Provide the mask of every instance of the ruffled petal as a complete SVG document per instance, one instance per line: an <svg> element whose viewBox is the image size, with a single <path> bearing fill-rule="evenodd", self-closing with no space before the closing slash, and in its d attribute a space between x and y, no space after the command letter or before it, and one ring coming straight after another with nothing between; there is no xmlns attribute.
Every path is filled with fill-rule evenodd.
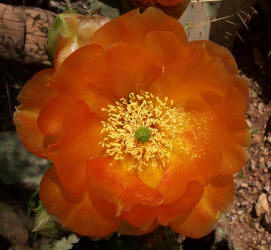
<svg viewBox="0 0 271 250"><path fill-rule="evenodd" d="M99 119L89 108L84 102L80 101L72 106L64 119L62 128L59 134L59 137L54 149L55 151L48 153L55 166L60 182L67 191L74 194L79 194L87 189L87 162L89 158L99 155L102 151L101 147L99 146L101 123Z"/></svg>
<svg viewBox="0 0 271 250"><path fill-rule="evenodd" d="M202 197L204 189L205 188L201 185L195 182L190 182L187 186L186 190L184 194L180 199L173 203L168 205L161 205L160 207L159 216L158 220L160 225L167 225L169 221L174 219L179 216L182 215L189 213Z"/></svg>
<svg viewBox="0 0 271 250"><path fill-rule="evenodd" d="M234 133L235 132L248 129L248 126L244 118L244 117L246 110L246 104L242 96L236 88L232 87L228 91L227 95L224 100L220 103L219 103L214 107L213 112L219 120L229 131Z"/></svg>
<svg viewBox="0 0 271 250"><path fill-rule="evenodd" d="M155 221L155 220L158 215L159 209L158 207L148 206L144 206L139 204L135 204L130 208L126 211L122 211L121 215L120 216L129 223L134 226L140 229L141 230L145 231L152 226Z"/></svg>
<svg viewBox="0 0 271 250"><path fill-rule="evenodd" d="M151 30L153 31L150 31L146 34L143 46L154 54L158 56L159 56L160 59L164 66L164 70L166 70L168 65L170 65L174 62L178 61L180 56L184 56L183 55L185 52L182 51L185 50L187 46L187 43L180 40L176 35L176 34L171 31L169 31Z"/></svg>
<svg viewBox="0 0 271 250"><path fill-rule="evenodd" d="M149 229L143 230L137 227L132 225L125 221L122 221L120 226L117 230L117 231L119 235L129 235L138 236L152 232L155 228L159 226L158 222L157 221L153 221L155 222L148 228Z"/></svg>
<svg viewBox="0 0 271 250"><path fill-rule="evenodd" d="M108 97L109 100L122 98L127 96L132 92L136 92L142 90L147 90L150 85L159 77L162 71L162 65L159 58L145 49L123 44L119 44L107 50L94 60L88 61L84 55L89 48L86 47L79 49L64 62L52 80L54 85L61 91L66 88L70 92L76 93L87 102L89 98L84 98L84 97L89 89L94 89L100 92L101 96ZM76 67L75 64L80 65L80 67ZM90 45L89 49L95 45ZM94 105L90 104L90 108Z"/></svg>
<svg viewBox="0 0 271 250"><path fill-rule="evenodd" d="M169 6L173 6L179 3L185 1L183 0L156 0L162 5Z"/></svg>
<svg viewBox="0 0 271 250"><path fill-rule="evenodd" d="M206 235L212 231L221 212L226 212L231 206L233 201L234 195L234 189L233 180L231 176L219 176L211 180L208 185L204 188L204 192L203 196L199 202L194 208L191 213L186 214L179 217L168 224L174 231L192 238L200 238Z"/></svg>
<svg viewBox="0 0 271 250"><path fill-rule="evenodd" d="M48 135L57 135L59 132L62 126L63 121L65 116L71 107L75 102L76 101L67 96L62 95L58 95L57 97L49 99L45 104L41 110L39 114L38 121L38 125L43 134Z"/></svg>
<svg viewBox="0 0 271 250"><path fill-rule="evenodd" d="M193 41L189 43L191 47L197 48L201 48L204 47L211 56L215 57L221 61L228 70L230 74L232 74L233 79L231 80L235 83L231 85L233 86L231 87L235 87L240 93L243 97L243 99L247 107L249 98L248 97L248 87L246 82L238 76L238 72L239 72L237 64L234 57L228 49L213 42L206 40L200 40L198 41Z"/></svg>
<svg viewBox="0 0 271 250"><path fill-rule="evenodd" d="M189 43L180 43L180 47L177 51L178 55L177 59L173 60L171 64L165 65L164 73L160 79L151 86L150 91L155 95L166 96L170 99L173 99L176 104L183 106L186 110L193 111L198 111L200 112L208 110L225 98L229 90L229 88L235 86L236 80L229 72L225 65L220 58L210 55L204 46L194 46ZM165 44L161 43L161 50L166 51ZM199 61L202 63L194 63ZM177 43L175 47L177 48Z"/></svg>
<svg viewBox="0 0 271 250"><path fill-rule="evenodd" d="M118 43L125 43L131 45L140 45L143 43L145 36L149 31L154 30L161 30L171 31L175 33L178 38L182 41L187 41L186 35L184 29L180 23L175 19L166 15L159 9L150 7L143 12L143 14L140 14L138 9L131 11L124 15L112 20L110 23L106 24L95 33L91 39L91 44L97 44L101 46L106 49Z"/></svg>
<svg viewBox="0 0 271 250"><path fill-rule="evenodd" d="M82 80L79 74L76 74L77 69L83 67L84 71L87 71L87 68L91 66L93 62L93 60L103 53L103 47L96 45L89 45L78 49L67 58L60 66L57 70L52 79L50 87L56 91L60 93L69 92L74 95L79 94L85 91L85 87L86 83L82 83Z"/></svg>
<svg viewBox="0 0 271 250"><path fill-rule="evenodd" d="M223 150L223 156L221 165L221 169L217 172L223 175L231 175L238 172L245 164L248 159L248 154L245 148L242 146L235 143L226 144Z"/></svg>
<svg viewBox="0 0 271 250"><path fill-rule="evenodd" d="M121 213L121 217L131 224L143 230L145 230L153 224L157 217L159 224L163 225L167 225L168 221L172 220L181 215L182 214L186 214L193 209L193 208L198 202L201 198L203 193L203 186L197 183L193 182L188 184L184 194L179 200L171 204L166 205L164 204L156 207L150 206L143 206L138 204L134 205L129 209Z"/></svg>
<svg viewBox="0 0 271 250"><path fill-rule="evenodd" d="M187 118L183 124L183 131L174 141L174 149L172 157L171 155L171 160L165 170L164 175L157 189L162 193L165 204L169 204L179 199L184 193L189 182L196 182L204 186L211 178L213 178L222 167L221 164L223 153L223 146L219 136L220 131L221 131L214 116L210 113L196 114L191 114L191 116ZM171 188L173 186L176 188Z"/></svg>
<svg viewBox="0 0 271 250"><path fill-rule="evenodd" d="M88 172L89 182L92 182L93 186L99 187L98 193L108 201L117 204L119 211L116 212L120 213L124 209L129 208L136 203L144 205L155 206L159 205L162 201L161 194L156 190L144 184L137 175L135 171L131 171L127 170L127 166L123 163L113 160L108 157L103 158L93 158L88 161Z"/></svg>
<svg viewBox="0 0 271 250"><path fill-rule="evenodd" d="M55 91L54 93L49 87L52 76L54 72L54 69L44 69L33 76L26 84L21 91L17 98L19 102L25 106L29 107L32 110L39 110L48 99L55 95Z"/></svg>
<svg viewBox="0 0 271 250"><path fill-rule="evenodd" d="M159 6L166 14L171 16L177 19L179 19L183 13L186 9L188 5L190 2L190 0L182 0L182 1L174 5L168 6L165 5Z"/></svg>
<svg viewBox="0 0 271 250"><path fill-rule="evenodd" d="M138 171L138 176L146 185L151 187L155 189L156 188L157 188L160 182L163 177L164 173L164 170L159 166L157 167L148 167L143 170L145 171Z"/></svg>
<svg viewBox="0 0 271 250"><path fill-rule="evenodd" d="M87 194L79 196L78 195L74 196L64 192L62 188L58 178L54 166L47 171L40 184L40 198L45 208L48 213L55 216L67 227L78 234L92 236L104 236L109 234L115 231L119 226L120 220L116 218L111 218L111 220L108 220L101 216L99 212L94 208L92 203Z"/></svg>
<svg viewBox="0 0 271 250"><path fill-rule="evenodd" d="M44 146L44 135L40 131L38 127L37 120L39 112L42 107L47 100L56 94L48 88L49 83L54 71L53 69L45 69L34 75L32 79L26 84L18 96L18 101L22 103L17 108L14 114L14 122L19 137L22 142L27 149L34 154L40 157L46 157L46 154Z"/></svg>
<svg viewBox="0 0 271 250"><path fill-rule="evenodd" d="M250 135L248 126L244 118L246 108L246 104L241 95L239 91L235 88L231 88L225 100L214 107L213 114L218 118L220 129L224 132L220 134L220 138L223 145L223 152L222 167L219 173L222 175L226 175L233 174L239 171L244 165L248 158L245 146L248 146L250 143Z"/></svg>
<svg viewBox="0 0 271 250"><path fill-rule="evenodd" d="M237 74L238 72L238 68L235 60L233 56L230 51L226 48L211 41L207 40L199 40L197 41L191 41L190 44L191 47L200 48L205 47L208 52L210 55L218 58L223 62L225 66L229 71L229 72L233 74Z"/></svg>

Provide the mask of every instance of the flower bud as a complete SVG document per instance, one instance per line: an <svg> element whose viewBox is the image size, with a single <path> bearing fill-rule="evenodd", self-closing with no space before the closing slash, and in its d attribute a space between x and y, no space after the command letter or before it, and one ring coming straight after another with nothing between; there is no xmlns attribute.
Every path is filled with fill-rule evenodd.
<svg viewBox="0 0 271 250"><path fill-rule="evenodd" d="M97 15L86 16L72 12L60 13L56 18L53 26L48 32L48 41L47 48L49 56L54 60L55 67L58 67L65 59L69 55L77 49L88 44L93 34L102 26L110 20L109 18Z"/></svg>

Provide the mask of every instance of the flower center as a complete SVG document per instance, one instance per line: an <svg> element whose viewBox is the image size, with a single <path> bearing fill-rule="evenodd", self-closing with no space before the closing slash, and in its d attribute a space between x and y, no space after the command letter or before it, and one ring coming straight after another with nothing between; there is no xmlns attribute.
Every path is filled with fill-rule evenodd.
<svg viewBox="0 0 271 250"><path fill-rule="evenodd" d="M127 99L123 98L115 102L115 105L110 105L102 110L108 113L108 119L102 122L103 129L100 131L104 136L100 143L101 146L105 148L105 153L111 156L116 160L130 160L131 164L128 168L142 170L146 167L164 167L169 160L173 149L174 140L180 132L184 118L184 113L182 109L174 106L172 100L169 101L167 97L162 100L147 92L143 92L141 95L130 93Z"/></svg>
<svg viewBox="0 0 271 250"><path fill-rule="evenodd" d="M151 136L151 132L149 128L145 127L139 127L135 132L135 138L136 138L138 142L144 143L148 141L149 141L149 140Z"/></svg>

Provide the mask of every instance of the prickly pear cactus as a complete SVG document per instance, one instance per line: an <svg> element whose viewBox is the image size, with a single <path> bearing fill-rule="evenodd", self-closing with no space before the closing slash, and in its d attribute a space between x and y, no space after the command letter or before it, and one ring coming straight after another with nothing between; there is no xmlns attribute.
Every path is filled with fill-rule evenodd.
<svg viewBox="0 0 271 250"><path fill-rule="evenodd" d="M203 40L208 39L230 48L232 47L235 39L237 38L242 40L242 38L239 34L238 31L242 26L246 26L246 24L253 14L257 14L256 13L253 7L253 0L192 0L188 7L182 16L179 20L185 26L188 36L188 40Z"/></svg>

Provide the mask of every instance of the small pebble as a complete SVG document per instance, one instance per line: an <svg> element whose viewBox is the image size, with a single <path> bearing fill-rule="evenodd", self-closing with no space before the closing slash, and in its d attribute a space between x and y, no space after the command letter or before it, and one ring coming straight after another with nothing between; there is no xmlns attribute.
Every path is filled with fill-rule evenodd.
<svg viewBox="0 0 271 250"><path fill-rule="evenodd" d="M264 157L260 157L259 162L261 163L265 163L265 161Z"/></svg>
<svg viewBox="0 0 271 250"><path fill-rule="evenodd" d="M248 184L246 183L241 183L241 187L244 188L248 188Z"/></svg>

